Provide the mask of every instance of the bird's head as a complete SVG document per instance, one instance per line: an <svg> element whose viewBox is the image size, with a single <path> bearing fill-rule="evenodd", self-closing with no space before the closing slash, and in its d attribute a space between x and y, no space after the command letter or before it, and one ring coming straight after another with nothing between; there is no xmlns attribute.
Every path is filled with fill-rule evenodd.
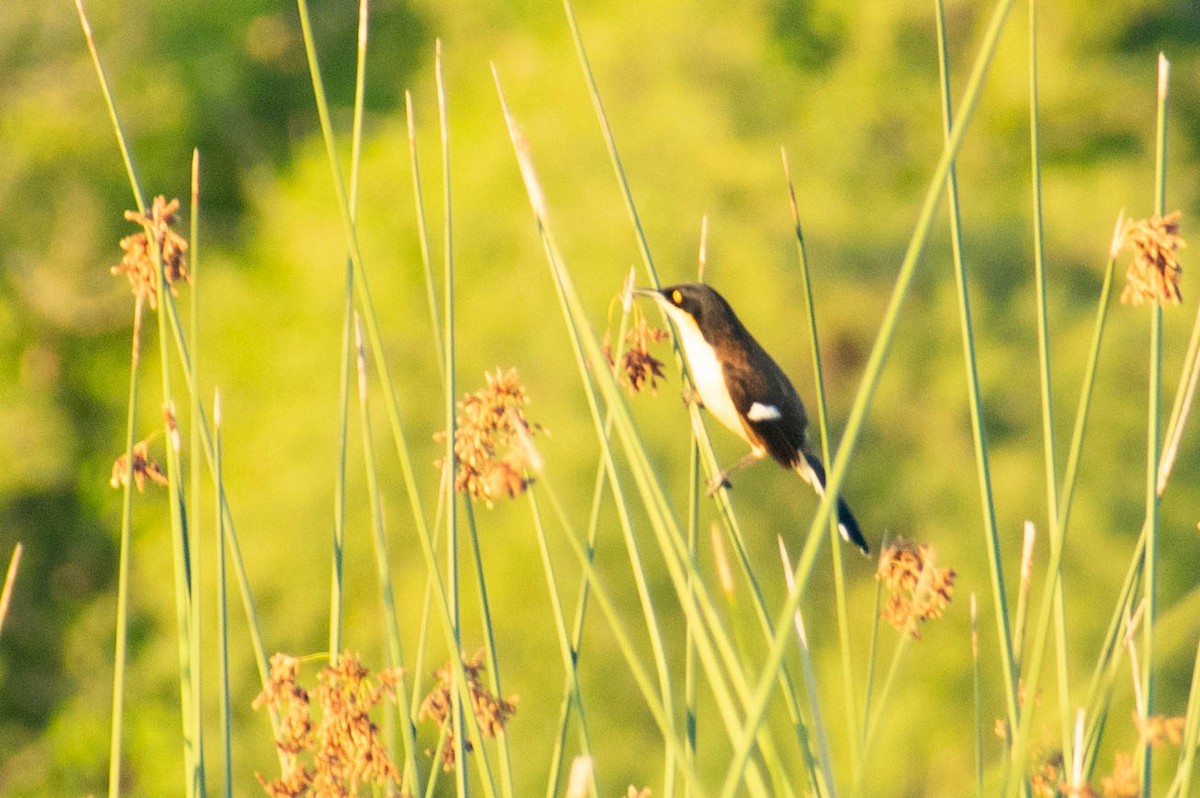
<svg viewBox="0 0 1200 798"><path fill-rule="evenodd" d="M701 331L711 330L714 325L727 323L733 315L733 311L721 295L707 285L696 283L683 283L659 289L635 289L634 294L652 298L679 327L691 322Z"/></svg>

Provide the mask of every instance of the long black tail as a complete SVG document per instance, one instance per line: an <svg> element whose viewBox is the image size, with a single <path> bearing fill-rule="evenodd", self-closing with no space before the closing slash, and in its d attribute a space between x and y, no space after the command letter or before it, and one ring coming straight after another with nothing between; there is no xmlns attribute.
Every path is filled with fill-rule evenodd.
<svg viewBox="0 0 1200 798"><path fill-rule="evenodd" d="M853 514L843 498L839 495L837 501L837 507L839 531L844 540L854 545L865 555L870 553L869 547ZM825 493L826 475L822 462L814 455L806 451L802 453L805 460L797 465L797 472L810 483L819 495L823 497Z"/></svg>

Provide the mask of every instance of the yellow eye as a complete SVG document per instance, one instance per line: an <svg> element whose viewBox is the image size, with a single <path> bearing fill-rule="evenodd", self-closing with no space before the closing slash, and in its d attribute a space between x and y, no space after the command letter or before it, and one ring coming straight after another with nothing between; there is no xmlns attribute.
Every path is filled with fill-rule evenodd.
<svg viewBox="0 0 1200 798"><path fill-rule="evenodd" d="M674 304L680 304L682 301L682 293L677 289L672 292L671 298Z"/></svg>

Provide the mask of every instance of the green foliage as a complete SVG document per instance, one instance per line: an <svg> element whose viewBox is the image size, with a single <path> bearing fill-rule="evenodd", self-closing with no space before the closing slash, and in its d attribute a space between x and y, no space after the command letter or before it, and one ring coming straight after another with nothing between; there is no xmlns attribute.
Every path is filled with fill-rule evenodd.
<svg viewBox="0 0 1200 798"><path fill-rule="evenodd" d="M679 606L669 552L651 545L650 500L626 484L648 601L639 602L611 494L598 504L595 566L582 563L562 536L585 538L600 452L563 319L601 332L607 307L639 253L558 5L397 2L372 7L356 237L378 313L380 339L369 343L372 381L390 367L424 520L438 530L438 433L447 423L412 204L402 91L412 88L435 270L445 257L432 36L444 42L453 213L457 395L497 366L520 368L547 471L533 485L547 523L540 539L520 502L474 511L498 677L521 701L508 733L515 795L543 791L563 700L561 646L545 604L545 573L554 573L567 627L590 567L633 643L594 605L587 612L578 677L603 795L690 776L664 770L662 722L630 680L629 644L679 723L685 630L702 623ZM686 8L661 1L580 5L582 36L654 261L664 282L692 278L701 215L710 218L708 274L810 398L813 374L778 146L790 153L812 277L833 446L836 451L941 144L934 10L892 3L774 3ZM326 648L346 241L321 139L296 9L261 3L95 3L86 5L144 190L186 199L190 149L201 151L200 401L222 391L225 484L269 649L309 654ZM98 793L104 788L120 497L106 485L120 450L132 304L123 279L109 277L132 203L71 5L23 3L0 17L0 374L0 556L23 540L26 558L0 648L0 793ZM863 785L865 794L962 795L974 779L967 595L979 594L984 724L1006 712L977 483L946 226L938 217L843 483L874 546L884 534L917 537L959 572L955 604L903 652ZM1041 157L1056 428L1061 478L1114 217L1154 213L1154 53L1165 47L1173 65L1168 206L1195 218L1200 135L1197 10L1186 1L1098 9L1084 2L1046 9L1040 36ZM1014 598L1023 519L1047 531L1030 240L1027 46L1020 9L1005 34L978 113L957 160L965 251L1005 588ZM1144 515L1146 314L1115 306L1108 323L1063 568L1071 695L1060 696L1050 675L1029 739L1059 745L1061 717L1080 705ZM384 412L392 396L372 382L373 437L349 436L345 639L381 667L388 661L370 533L384 524L409 685L427 685L450 651L425 607L429 571ZM172 606L170 525L162 492L135 499L123 781L127 795L178 793L181 772L180 655ZM1197 450L1187 434L1159 520L1157 706L1182 715L1193 676L1195 520ZM786 595L771 532L782 534L796 557L815 504L789 474L762 465L739 476L733 495L755 582L772 621ZM845 717L832 573L819 559L803 600L836 782L849 786L855 718ZM686 521L690 430L671 363L659 395L625 402L673 513ZM261 685L231 584L235 791L249 794L274 766L267 719L248 710ZM487 65L493 61L537 164L559 257L577 286L584 311L561 314ZM344 169L358 21L348 4L314 4L313 31ZM703 683L699 712L697 777L714 794L735 736L719 724L723 687ZM868 564L845 558L853 677L864 678L876 589ZM990 10L970 1L948 8L952 92L959 97ZM735 636L751 689L767 651L745 583L711 634ZM145 321L138 439L161 429L157 317ZM202 638L214 634L213 501L188 511L202 542ZM1131 741L1128 664L1119 672L1097 777ZM1185 307L1164 313L1166 399L1180 369L1196 289L1185 275ZM769 739L796 743L784 705L772 703L752 766L773 786ZM484 646L472 564L463 549L462 650ZM696 574L716 595L707 526L727 516L701 500ZM1000 785L1004 751L983 729L987 786ZM182 374L170 373L182 429L195 422ZM424 785L437 733L420 726L416 765ZM658 623L667 663L654 670L643 612ZM1038 606L1050 546L1038 543L1032 607ZM615 474L636 473L636 448L619 448ZM209 787L224 758L208 732ZM215 685L216 646L204 648L203 679ZM783 757L798 795L811 772ZM206 686L204 721L215 729L217 690ZM719 463L742 453L718 432ZM381 512L373 516L367 481L377 481Z"/></svg>

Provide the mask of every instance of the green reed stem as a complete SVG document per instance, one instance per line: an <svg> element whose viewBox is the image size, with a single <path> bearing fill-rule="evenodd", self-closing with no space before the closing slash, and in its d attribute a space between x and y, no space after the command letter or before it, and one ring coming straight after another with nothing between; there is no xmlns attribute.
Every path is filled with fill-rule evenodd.
<svg viewBox="0 0 1200 798"><path fill-rule="evenodd" d="M629 214L649 281L656 287L660 284L645 234L602 102L570 0L564 0L564 8L576 51L617 180ZM758 613L765 632L769 636L770 622L766 615L765 604L759 585L754 577L727 490L721 490L718 496L718 506L725 526L733 541L754 596ZM715 475L720 470L699 410L693 402L690 411L693 433L711 473ZM804 732L797 701L789 672L784 668L779 676L798 737L803 738ZM672 336L673 355L682 375L685 394L691 384L677 337Z"/></svg>
<svg viewBox="0 0 1200 798"><path fill-rule="evenodd" d="M490 690L497 696L503 695L500 666L496 643L491 610L483 568L483 561L474 513L474 504L468 499L464 504L477 589L479 598L482 630ZM514 792L510 747L508 734L502 727L496 735L496 740L500 773L500 786L503 794L510 798Z"/></svg>
<svg viewBox="0 0 1200 798"><path fill-rule="evenodd" d="M1200 645L1194 661L1188 703L1185 715L1185 726L1180 751L1180 759L1175 778L1167 794L1167 798L1174 798L1188 794L1192 784L1192 776L1196 751L1200 743Z"/></svg>
<svg viewBox="0 0 1200 798"><path fill-rule="evenodd" d="M110 798L116 798L120 792L121 757L124 726L124 691L127 657L129 582L132 516L133 464L132 450L136 440L138 385L137 371L140 360L140 334L144 305L140 294L135 302L129 387L127 405L124 488L122 498L122 517L119 544L114 664L109 764L108 794ZM145 204L105 71L100 60L95 40L81 0L75 0L81 26L131 186L138 211L144 212Z"/></svg>
<svg viewBox="0 0 1200 798"><path fill-rule="evenodd" d="M841 661L847 735L849 742L849 763L851 772L858 772L861 753L853 719L858 717L857 700L858 690L854 678L845 579L837 517L830 513L829 525L840 657ZM832 452L828 427L828 416L815 307L804 239L794 185L786 150L781 151L797 246L797 251L813 366L817 414L823 462L830 462ZM833 782L827 771L827 780L832 791Z"/></svg>
<svg viewBox="0 0 1200 798"><path fill-rule="evenodd" d="M345 540L346 470L349 430L350 378L353 317L353 265L347 257L345 270L339 376L339 424L336 471L334 493L334 523L332 544L329 651L330 666L334 666L343 649L344 553ZM349 208L351 218L356 219L365 103L366 58L369 29L368 0L360 0L356 60L356 76L351 141Z"/></svg>
<svg viewBox="0 0 1200 798"><path fill-rule="evenodd" d="M1004 689L1006 715L1011 729L1015 724L1018 713L1014 647L1005 588L1001 546L992 487L987 435L983 420L982 399L968 286L963 253L963 238L956 166L952 161L947 170L946 192L950 219L951 242L965 370L967 381L967 394L980 497L984 536L987 549L993 607L997 620L997 632ZM946 34L944 1L935 0L941 99L944 137L948 140L953 124L953 107L950 86L948 44Z"/></svg>
<svg viewBox="0 0 1200 798"><path fill-rule="evenodd" d="M439 321L440 316L436 282L434 277L430 252L428 227L420 171L415 123L415 115L411 92L405 91L406 124L414 197L414 206L416 215L418 239L434 344L434 352L444 385L445 358L442 327Z"/></svg>
<svg viewBox="0 0 1200 798"><path fill-rule="evenodd" d="M455 369L453 247L451 176L446 97L443 70L442 43L439 38L435 43L435 83L438 112L442 163L444 240L443 301L442 321L444 326L443 374L445 383L444 410L446 436L444 458L452 475L457 469L457 458L454 449L456 422L455 391ZM451 630L454 640L450 659L459 659L462 650L461 595L458 555L458 506L452 481L445 484L446 559L445 563ZM455 734L453 739L457 765L455 772L457 794L461 797L468 795L467 742L463 734ZM461 681L452 692L452 729L462 729L470 702L466 682Z"/></svg>
<svg viewBox="0 0 1200 798"><path fill-rule="evenodd" d="M536 536L553 619L566 679L564 701L573 707L578 715L580 748L580 755L591 756L592 751L582 691L578 679L576 652L572 645L572 639L566 625L565 614L550 552L544 523L536 495L533 491L527 491L533 525ZM566 723L561 726L553 760L554 764L549 771L547 797L558 795L558 779L565 739ZM590 774L590 783L593 794L599 794L595 779L595 774L593 769Z"/></svg>
<svg viewBox="0 0 1200 798"><path fill-rule="evenodd" d="M355 347L358 378L358 392L364 468L371 515L371 522L380 598L384 613L385 641L388 665L402 671L397 686L398 696L407 696L407 691L403 671L405 664L401 642L399 617L392 580L387 529L383 511L382 492L377 473L377 458L374 447L370 410L367 364L360 324L355 316ZM405 751L405 782L411 792L420 792L419 770L416 761L417 744L411 716L402 714L399 720Z"/></svg>
<svg viewBox="0 0 1200 798"><path fill-rule="evenodd" d="M214 396L214 437L216 484L215 488L217 612L220 708L220 720L223 742L224 774L223 784L225 798L233 798L232 706L230 684L228 611L226 552L226 541L222 508L224 497L223 464L221 429L220 394L218 390Z"/></svg>
<svg viewBox="0 0 1200 798"><path fill-rule="evenodd" d="M552 484L544 471L538 471L533 490L545 493L555 517L564 532L563 536L580 564L583 579L590 584L590 594L608 623L616 645L629 669L630 675L645 701L645 707L662 734L665 745L676 749L676 760L680 767L687 768L687 759L684 754L685 744L677 737L674 722L665 711L653 679L641 662L637 649L624 625L621 612L595 569L591 551L580 541ZM694 772L685 771L685 775L697 798L707 796Z"/></svg>
<svg viewBox="0 0 1200 798"><path fill-rule="evenodd" d="M913 236L900 269L896 284L851 411L837 456L828 475L825 499L821 502L796 569L795 589L791 590L774 626L775 633L750 704L741 736L735 743L735 752L728 769L722 796L729 798L735 793L752 748L755 733L763 721L771 693L771 687L787 647L791 619L806 588L820 543L819 531L826 525L833 507L828 497L838 493L889 352L900 314L931 227L934 213L952 162L976 107L984 80L1013 0L1000 0L990 20L984 42L968 82L962 105L963 110L956 120L926 193Z"/></svg>
<svg viewBox="0 0 1200 798"><path fill-rule="evenodd" d="M335 145L333 130L314 42L307 0L296 0L317 110L339 212L355 273L355 288L362 314L363 326L381 384L385 406L418 539L429 577L435 582L434 603L450 655L450 662L457 693L466 690L467 681L461 657L456 653L460 648L450 603L432 547L432 537L422 509L410 452L406 442L396 389L384 355L381 332L369 287L355 225L349 213L349 202ZM495 795L488 757L483 749L478 720L474 713L465 713L467 735L477 752L475 762L483 775L485 794Z"/></svg>
<svg viewBox="0 0 1200 798"><path fill-rule="evenodd" d="M198 426L194 421L201 400L198 391L191 399L192 422L189 426L189 440L191 527L194 531L189 537L188 561L191 567L189 578L191 589L190 624L193 631L189 655L195 671L190 699L198 738L200 794L204 795L203 782L205 776L203 734L202 693L203 683L201 572L201 465ZM199 301L198 296L199 232L200 162L199 149L193 149L190 176L189 248L189 268L191 280L191 318L189 328L192 343L193 359L190 365L192 374L191 384L198 384Z"/></svg>
<svg viewBox="0 0 1200 798"><path fill-rule="evenodd" d="M607 406L614 409L617 430L631 465L634 479L647 511L678 599L686 613L700 613L706 624L698 625L697 650L705 667L722 720L731 732L736 724L736 710L730 689L737 691L740 699L745 697L745 675L709 598L704 591L698 591L694 604L687 590L685 570L696 566L686 556L686 544L675 523L653 470L640 443L620 389L606 367L606 360L594 335L584 320L585 313L559 255L546 221L545 201L528 152L528 145L508 111L497 79L497 87L521 171L561 304L596 429L602 432L602 418L591 380L601 389ZM597 435L605 456L614 490L618 489L613 455L606 437ZM765 794L760 775L753 775L749 788L756 794ZM772 744L765 734L763 740L763 757L773 757ZM719 676L723 671L730 683Z"/></svg>
<svg viewBox="0 0 1200 798"><path fill-rule="evenodd" d="M1155 636L1158 611L1159 527L1158 475L1161 448L1160 429L1162 378L1162 303L1154 300L1151 304L1148 414L1147 433L1147 463L1145 509L1147 529L1143 588L1146 613L1143 623L1143 653L1142 692L1145 698L1143 722L1155 712ZM1156 125L1156 177L1154 203L1156 217L1165 216L1167 130L1166 125L1169 73L1169 62L1160 52L1158 62L1158 81ZM1143 741L1140 746L1141 756L1142 795L1152 795L1152 748Z"/></svg>

